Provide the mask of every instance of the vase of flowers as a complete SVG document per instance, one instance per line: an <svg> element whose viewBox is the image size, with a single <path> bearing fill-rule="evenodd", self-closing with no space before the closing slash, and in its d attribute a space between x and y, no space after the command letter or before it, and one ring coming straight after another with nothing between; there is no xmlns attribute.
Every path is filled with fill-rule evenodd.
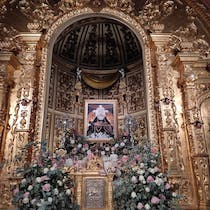
<svg viewBox="0 0 210 210"><path fill-rule="evenodd" d="M80 207L76 204L73 192L74 183L63 169L64 159L56 154L51 154L47 151L46 146L42 146L42 148L38 156L33 159L30 164L25 164L24 167L18 169L17 172L22 178L13 191L13 195L12 202L16 209L21 210L58 210L76 210Z"/></svg>

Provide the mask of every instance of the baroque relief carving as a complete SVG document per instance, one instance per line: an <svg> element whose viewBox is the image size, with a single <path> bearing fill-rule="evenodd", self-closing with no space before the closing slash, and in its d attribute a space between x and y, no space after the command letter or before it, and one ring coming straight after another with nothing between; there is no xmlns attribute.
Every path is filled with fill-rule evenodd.
<svg viewBox="0 0 210 210"><path fill-rule="evenodd" d="M145 65L147 81L147 86L149 95L148 100L148 104L150 111L151 115L150 116L152 131L150 134L152 139L155 141L155 132L154 132L156 124L155 123L154 114L153 116L154 111L153 106L153 92L151 82L152 82L151 77L152 76L150 72L151 70L149 66L150 66L150 53L148 48L146 47L145 50ZM86 14L94 12L92 10L88 8L83 8L85 9L74 11L75 12L70 12L59 19L50 27L48 32L45 37L45 42L48 43L52 35L57 28L58 27L63 23L68 20L72 17L75 17L85 13L87 13ZM109 8L105 8L100 11L104 15L112 14L117 16L123 20L130 23L131 24L136 28L135 30L140 34L142 38L145 43L147 42L147 37L145 33L138 23L134 20L128 16L115 10L107 9ZM41 80L40 84L43 84L43 80L45 80L46 58L47 60L47 48L44 48L42 52L43 52L41 71ZM44 107L42 105L43 101L44 87L41 85L39 90L40 94L40 104L41 106L38 115L37 121L37 125L39 125L43 110ZM82 111L82 109L80 113L84 113ZM37 137L40 136L40 132ZM145 46L148 46L147 43ZM40 131L42 130L40 127Z"/></svg>

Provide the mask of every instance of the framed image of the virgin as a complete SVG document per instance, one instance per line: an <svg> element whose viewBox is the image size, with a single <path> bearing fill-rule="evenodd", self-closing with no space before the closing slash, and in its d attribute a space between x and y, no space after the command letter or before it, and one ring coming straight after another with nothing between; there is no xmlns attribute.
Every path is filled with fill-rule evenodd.
<svg viewBox="0 0 210 210"><path fill-rule="evenodd" d="M85 104L84 123L84 136L88 139L86 140L97 141L107 141L112 139L116 137L117 135L117 100L85 100Z"/></svg>

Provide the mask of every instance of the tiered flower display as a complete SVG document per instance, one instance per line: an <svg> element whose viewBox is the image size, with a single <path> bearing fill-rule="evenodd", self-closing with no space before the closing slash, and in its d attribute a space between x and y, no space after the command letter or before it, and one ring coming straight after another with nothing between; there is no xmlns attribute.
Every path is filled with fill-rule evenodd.
<svg viewBox="0 0 210 210"><path fill-rule="evenodd" d="M62 169L64 166L73 167L77 170L85 170L87 161L95 156L100 156L104 163L104 170L103 174L110 173L115 173L113 185L114 189L113 201L115 210L167 210L177 209L174 204L174 201L177 197L169 183L167 175L160 170L159 155L148 142L136 141L133 135L126 132L120 139L116 139L112 141L101 143L95 143L88 141L83 137L78 135L72 128L65 132L64 147L66 154L61 157L55 154L51 155L46 150L41 152L40 156L33 160L31 165L21 171L23 178L18 186L14 191L13 202L18 209L57 210L55 209L63 210L67 209L72 210L78 209L78 205L76 204L72 190L73 186L73 182Z"/></svg>
<svg viewBox="0 0 210 210"><path fill-rule="evenodd" d="M64 164L64 159L59 157L56 154L50 155L43 147L39 156L33 160L31 164L22 168L17 171L21 175L22 179L15 189L13 191L13 198L12 202L18 210L55 210L74 210L79 209L74 199L73 195L72 190L74 183L65 172L61 168Z"/></svg>

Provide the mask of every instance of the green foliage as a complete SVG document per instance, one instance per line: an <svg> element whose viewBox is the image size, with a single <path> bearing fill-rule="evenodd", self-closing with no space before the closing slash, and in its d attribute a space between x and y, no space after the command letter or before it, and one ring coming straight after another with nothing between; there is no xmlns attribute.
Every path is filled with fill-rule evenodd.
<svg viewBox="0 0 210 210"><path fill-rule="evenodd" d="M22 179L15 189L13 191L13 197L12 202L18 210L27 210L29 209L36 210L74 210L79 209L79 208L75 201L73 193L74 182L69 177L63 170L62 167L64 163L64 159L54 154L51 155L47 150L47 145L44 141L41 147L40 154L34 159L30 165L27 164L17 170L17 174L21 175ZM27 148L32 145L27 145L23 150L23 154Z"/></svg>
<svg viewBox="0 0 210 210"><path fill-rule="evenodd" d="M115 210L133 210L140 209L145 210L149 209L156 210L170 210L174 209L174 202L177 196L173 192L171 187L168 181L167 174L161 172L161 170L157 167L159 164L159 154L153 150L150 145L146 145L142 146L137 145L133 149L127 156L122 156L119 162L119 170L121 171L120 176L115 179L114 184L114 196Z"/></svg>

